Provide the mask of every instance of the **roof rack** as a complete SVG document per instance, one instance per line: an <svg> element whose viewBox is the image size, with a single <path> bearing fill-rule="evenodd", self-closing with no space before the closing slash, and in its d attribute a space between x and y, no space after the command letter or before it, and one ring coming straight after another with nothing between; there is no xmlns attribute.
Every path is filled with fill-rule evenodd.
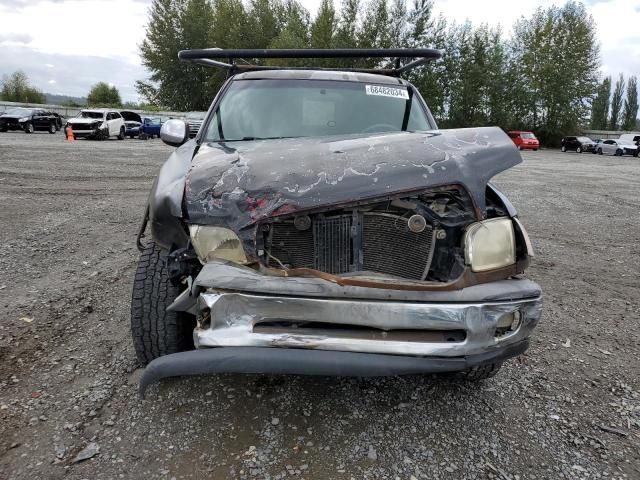
<svg viewBox="0 0 640 480"><path fill-rule="evenodd" d="M179 51L178 57L180 60L201 65L225 69L231 74L241 72L267 70L316 70L343 71L380 74L396 77L428 62L442 57L443 51L438 49L422 48L359 49L353 48L321 49L228 49L210 48L208 49L196 49ZM295 67L246 64L238 64L234 62L238 59L260 59L283 59L302 58L306 59L321 58L325 59L334 58L388 58L392 60L386 68L355 68ZM401 65L401 59L414 59L408 63ZM228 63L219 60L226 59Z"/></svg>

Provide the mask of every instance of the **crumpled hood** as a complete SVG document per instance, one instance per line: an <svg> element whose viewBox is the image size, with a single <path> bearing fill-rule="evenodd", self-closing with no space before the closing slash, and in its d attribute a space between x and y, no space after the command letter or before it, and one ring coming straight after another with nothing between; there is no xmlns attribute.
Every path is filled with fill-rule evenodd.
<svg viewBox="0 0 640 480"><path fill-rule="evenodd" d="M201 224L223 225L238 231L267 217L320 207L341 204L449 184L461 184L468 190L479 212L485 212L485 188L490 179L498 173L522 162L521 157L511 140L499 127L434 131L430 133L397 133L362 136L287 139L203 144L193 159L186 179L185 200L189 221Z"/></svg>

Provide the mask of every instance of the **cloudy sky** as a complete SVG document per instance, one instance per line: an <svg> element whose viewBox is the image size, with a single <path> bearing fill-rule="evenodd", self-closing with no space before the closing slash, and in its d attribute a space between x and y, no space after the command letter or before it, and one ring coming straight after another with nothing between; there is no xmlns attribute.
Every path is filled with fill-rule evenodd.
<svg viewBox="0 0 640 480"><path fill-rule="evenodd" d="M145 69L140 65L138 46L144 37L150 0L0 0L0 77L17 69L23 69L38 88L46 92L85 97L91 85L99 81L106 81L117 86L124 100L138 100L133 82L146 77ZM640 74L640 0L585 0L587 6L597 23L605 74ZM520 0L516 2L504 0L435 0L436 10L450 20L461 22L468 18L474 23L501 24L508 31L513 22L522 15L528 16L539 6L564 3L563 0ZM321 0L300 0L313 14Z"/></svg>

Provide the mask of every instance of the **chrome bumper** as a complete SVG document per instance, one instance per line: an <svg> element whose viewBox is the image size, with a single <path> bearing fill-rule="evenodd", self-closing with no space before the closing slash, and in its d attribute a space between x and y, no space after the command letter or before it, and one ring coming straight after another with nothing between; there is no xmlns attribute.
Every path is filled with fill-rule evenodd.
<svg viewBox="0 0 640 480"><path fill-rule="evenodd" d="M539 286L528 280L504 280L453 291L413 291L339 286L316 278L270 277L248 269L221 262L211 262L206 264L195 282L195 286L206 291L191 299L190 312L198 314L199 322L194 332L194 342L197 348L212 347L279 347L414 356L459 357L486 353L519 343L528 338L540 319L542 300ZM511 330L496 332L498 321L514 313L518 319ZM169 308L173 310L186 310L184 297Z"/></svg>
<svg viewBox="0 0 640 480"><path fill-rule="evenodd" d="M524 340L529 336L540 318L541 308L540 298L488 303L427 303L305 298L210 291L200 295L198 303L201 318L208 319L194 330L194 342L197 348L208 347L283 347L401 355L454 357L478 354ZM502 335L496 335L497 323L504 315L516 314L520 325ZM259 329L264 324L286 326L273 328ZM317 327L304 328L308 323Z"/></svg>

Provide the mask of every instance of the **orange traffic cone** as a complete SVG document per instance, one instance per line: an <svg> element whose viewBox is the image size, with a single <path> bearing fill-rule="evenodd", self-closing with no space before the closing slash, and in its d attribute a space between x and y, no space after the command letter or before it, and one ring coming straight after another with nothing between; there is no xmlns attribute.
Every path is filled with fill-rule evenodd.
<svg viewBox="0 0 640 480"><path fill-rule="evenodd" d="M67 142L73 142L75 141L74 136L72 129L71 125L67 126Z"/></svg>

